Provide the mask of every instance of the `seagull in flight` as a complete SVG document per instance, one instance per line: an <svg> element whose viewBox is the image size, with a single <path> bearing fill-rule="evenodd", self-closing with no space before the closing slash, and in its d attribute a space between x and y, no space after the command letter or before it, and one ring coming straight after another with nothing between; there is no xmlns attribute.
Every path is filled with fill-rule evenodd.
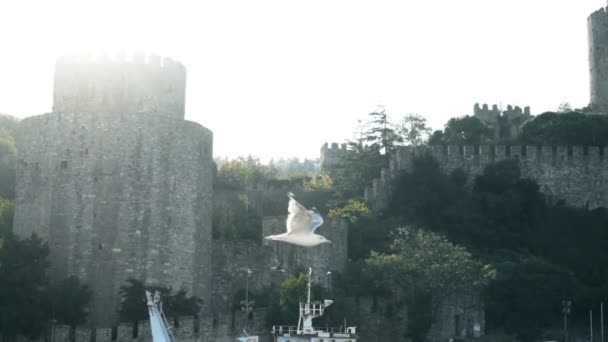
<svg viewBox="0 0 608 342"><path fill-rule="evenodd" d="M289 214L287 218L286 225L287 230L286 233L275 235L271 235L264 238L268 240L281 241L296 245L307 247L312 247L327 243L331 243L331 241L322 236L315 233L316 229L324 223L323 219L317 212L307 209L294 199L294 195L292 193L288 193L289 201L288 210Z"/></svg>

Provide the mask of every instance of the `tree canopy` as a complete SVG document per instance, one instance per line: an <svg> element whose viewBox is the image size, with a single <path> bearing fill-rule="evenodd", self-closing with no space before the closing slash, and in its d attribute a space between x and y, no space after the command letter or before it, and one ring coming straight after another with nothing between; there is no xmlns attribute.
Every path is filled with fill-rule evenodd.
<svg viewBox="0 0 608 342"><path fill-rule="evenodd" d="M523 144L536 145L590 146L604 146L608 145L608 116L604 114L587 114L571 111L560 113L548 112L537 116L523 124L522 129L522 133L520 139Z"/></svg>

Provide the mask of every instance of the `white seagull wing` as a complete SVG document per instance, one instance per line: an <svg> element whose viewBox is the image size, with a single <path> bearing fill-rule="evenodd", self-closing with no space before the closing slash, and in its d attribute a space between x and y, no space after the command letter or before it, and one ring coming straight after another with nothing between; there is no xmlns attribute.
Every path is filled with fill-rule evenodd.
<svg viewBox="0 0 608 342"><path fill-rule="evenodd" d="M324 222L324 221L320 214L317 213L312 211L309 211L309 212L311 216L311 224L312 232L314 233Z"/></svg>
<svg viewBox="0 0 608 342"><path fill-rule="evenodd" d="M306 234L310 234L312 231L312 217L308 210L294 199L295 198L291 197L290 198L288 209L289 213L286 223L287 229L287 234L291 235Z"/></svg>

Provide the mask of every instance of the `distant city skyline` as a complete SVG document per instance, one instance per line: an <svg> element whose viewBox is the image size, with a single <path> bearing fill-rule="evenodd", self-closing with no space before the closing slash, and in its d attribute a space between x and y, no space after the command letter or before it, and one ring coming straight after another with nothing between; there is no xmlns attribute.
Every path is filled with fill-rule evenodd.
<svg viewBox="0 0 608 342"><path fill-rule="evenodd" d="M604 0L557 1L491 0L403 2L399 1L313 1L299 2L276 0L203 2L165 1L94 1L58 0L51 2L16 2L0 4L2 41L0 60L0 112L22 118L51 111L54 63L57 57L75 51L123 50L156 53L181 61L187 68L186 119L200 123L214 132L214 156L256 155L265 160L282 157L317 158L323 142L341 142L351 138L358 121L382 104L394 120L409 113L424 115L434 129L440 129L450 117L472 114L474 104L530 106L533 114L557 109L561 102L570 102L574 108L586 106L589 101L589 83L587 35L587 16L607 4Z"/></svg>

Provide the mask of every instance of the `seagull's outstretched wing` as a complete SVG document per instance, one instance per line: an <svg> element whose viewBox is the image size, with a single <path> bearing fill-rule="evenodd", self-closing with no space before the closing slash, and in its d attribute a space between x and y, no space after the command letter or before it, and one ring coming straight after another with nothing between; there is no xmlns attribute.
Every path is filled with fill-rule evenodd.
<svg viewBox="0 0 608 342"><path fill-rule="evenodd" d="M312 231L312 216L308 210L294 199L290 193L290 199L288 207L288 211L289 213L286 224L287 228L287 234L293 235L296 234L310 234Z"/></svg>
<svg viewBox="0 0 608 342"><path fill-rule="evenodd" d="M311 216L311 226L312 232L315 232L324 222L324 221L320 214L317 213L312 211L308 211Z"/></svg>

